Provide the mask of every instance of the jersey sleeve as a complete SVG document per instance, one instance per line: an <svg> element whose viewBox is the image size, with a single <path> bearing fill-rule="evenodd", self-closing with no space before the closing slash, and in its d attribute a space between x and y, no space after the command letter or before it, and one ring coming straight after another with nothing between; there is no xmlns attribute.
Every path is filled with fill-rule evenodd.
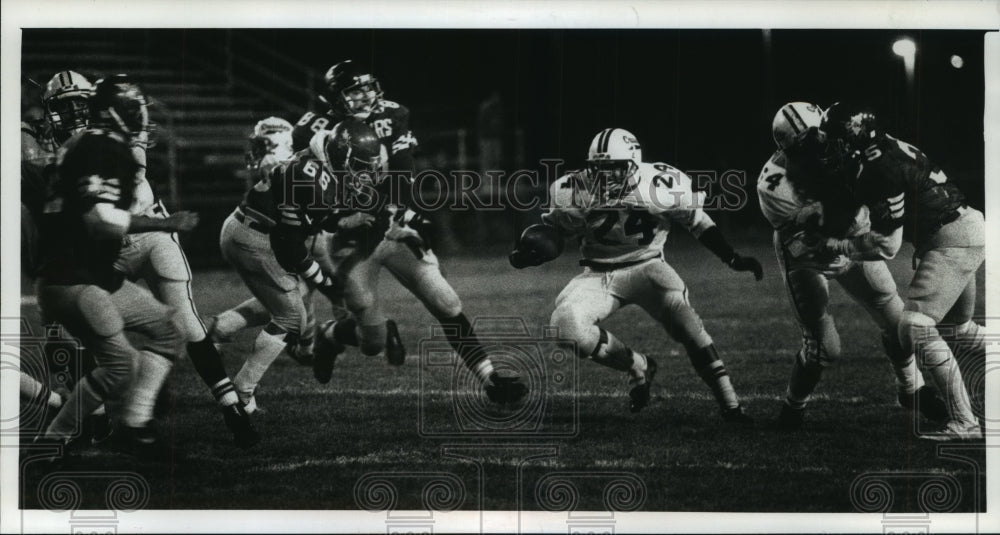
<svg viewBox="0 0 1000 535"><path fill-rule="evenodd" d="M394 116L394 123L393 136L389 144L389 169L412 169L412 154L413 150L418 144L417 140L413 134L410 125L410 111L404 106L398 104ZM410 163L406 167L406 161Z"/></svg>
<svg viewBox="0 0 1000 535"><path fill-rule="evenodd" d="M564 234L572 236L583 232L586 224L581 209L577 206L573 184L575 177L568 175L559 179L550 186L549 195L550 210L541 216L543 222L560 230Z"/></svg>
<svg viewBox="0 0 1000 535"><path fill-rule="evenodd" d="M677 169L662 163L651 164L652 173L647 171L641 180L640 188L644 188L638 197L648 212L679 224L696 236L708 228L715 225L713 220L703 211L704 193L692 190L692 180L685 174Z"/></svg>
<svg viewBox="0 0 1000 535"><path fill-rule="evenodd" d="M310 140L318 131L331 129L335 123L333 119L325 113L319 114L308 110L299 120L294 126L292 134L293 144L293 150L297 152L309 147Z"/></svg>
<svg viewBox="0 0 1000 535"><path fill-rule="evenodd" d="M775 230L781 230L795 220L797 214L802 207L786 176L786 170L770 160L762 169L757 182L757 190L760 209L764 216Z"/></svg>
<svg viewBox="0 0 1000 535"><path fill-rule="evenodd" d="M929 165L927 158L913 146L887 136L884 143L874 145L865 151L865 164L862 170L862 182L864 186L863 202L869 206L872 229L887 235L903 225L905 215L905 194L908 182L917 184L922 170Z"/></svg>

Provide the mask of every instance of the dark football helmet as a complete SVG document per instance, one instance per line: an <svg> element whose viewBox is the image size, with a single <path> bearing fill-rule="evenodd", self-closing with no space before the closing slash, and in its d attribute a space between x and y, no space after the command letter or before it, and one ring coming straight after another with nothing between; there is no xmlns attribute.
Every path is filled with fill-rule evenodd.
<svg viewBox="0 0 1000 535"><path fill-rule="evenodd" d="M376 134L372 128L360 120L352 118L348 118L334 126L330 133L326 137L324 151L327 161L334 172L345 171L354 179L374 184L379 182L378 177L384 162L382 146Z"/></svg>
<svg viewBox="0 0 1000 535"><path fill-rule="evenodd" d="M63 143L76 132L86 127L89 119L88 101L94 93L94 87L88 79L82 75L73 71L61 71L53 76L46 85L42 96L46 118L51 127L53 137L58 143Z"/></svg>
<svg viewBox="0 0 1000 535"><path fill-rule="evenodd" d="M865 150L882 135L877 122L876 115L870 110L859 105L837 102L825 111L823 120L820 129L827 134L829 148L824 157L827 167L831 169L839 169L859 159Z"/></svg>
<svg viewBox="0 0 1000 535"><path fill-rule="evenodd" d="M325 73L323 82L324 86L320 93L319 98L335 112L365 120L378 106L383 93L377 79L367 70L360 67L350 60L346 60L333 66Z"/></svg>
<svg viewBox="0 0 1000 535"><path fill-rule="evenodd" d="M135 138L148 131L150 126L147 107L147 101L144 95L137 85L125 74L116 74L100 80L95 85L95 92L90 103L91 123L115 130L124 134L130 138Z"/></svg>

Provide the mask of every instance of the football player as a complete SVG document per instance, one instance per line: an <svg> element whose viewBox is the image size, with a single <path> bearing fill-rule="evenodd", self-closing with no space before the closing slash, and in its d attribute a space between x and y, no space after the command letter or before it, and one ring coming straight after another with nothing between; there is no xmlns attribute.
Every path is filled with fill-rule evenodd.
<svg viewBox="0 0 1000 535"><path fill-rule="evenodd" d="M42 102L44 113L44 124L22 122L21 129L21 263L22 273L29 279L35 279L39 265L39 224L42 216L44 204L51 194L57 175L57 153L61 145L73 135L86 127L89 119L88 99L93 95L94 85L84 76L73 71L60 71L51 77L43 89ZM21 387L22 399L35 404L45 403L49 409L58 409L61 405L61 397L33 377L21 372ZM85 374L94 366L93 358L88 354L84 354L81 368ZM103 415L103 406L96 411ZM48 323L48 319L42 317L42 323ZM46 343L46 355L51 351Z"/></svg>
<svg viewBox="0 0 1000 535"><path fill-rule="evenodd" d="M898 327L898 336L905 354L916 353L918 364L945 398L948 418L939 432L921 436L934 440L961 440L982 438L982 434L955 358L937 326L943 323L955 326L955 335L983 353L985 340L982 328L972 320L976 297L975 273L984 262L984 217L982 212L968 206L962 193L947 177L943 171L914 146L891 136L879 128L874 114L859 107L836 104L826 111L821 129L829 136L827 152L821 160L833 177L838 178L871 213L871 226L866 232L842 238L830 237L819 241L818 253L843 255L854 260L893 258L904 239L913 243L915 271L908 288L908 296Z"/></svg>
<svg viewBox="0 0 1000 535"><path fill-rule="evenodd" d="M552 235L580 238L583 272L570 281L557 298L550 322L559 329L559 337L573 341L579 356L626 373L631 384L629 410L636 413L649 403L651 383L658 368L655 360L631 348L599 324L620 308L633 303L640 306L685 348L695 370L712 391L726 422L751 423L735 393L728 373L710 337L688 299L688 288L664 258L664 245L672 221L683 226L733 270L751 272L758 281L762 279L762 267L756 259L737 254L708 215L702 209L703 195L693 192L691 181L683 172L663 163L643 163L640 144L630 132L619 128L607 128L595 136L590 144L586 168L563 176L550 186L550 211L543 216L544 226L529 227L508 259L515 268L539 265L554 258L559 249L546 251L537 246L537 236Z"/></svg>
<svg viewBox="0 0 1000 535"><path fill-rule="evenodd" d="M186 211L162 220L130 214L138 165L130 149L131 140L145 125L142 94L134 84L112 77L97 83L90 107L90 127L67 140L58 165L58 178L52 196L46 204L40 233L42 253L38 297L44 316L62 324L92 352L98 366L81 378L45 432L44 439L65 445L79 428L78 415L89 415L109 397L120 393L129 381L133 365L141 361L159 369L169 368L178 351L182 339L171 319L171 309L155 300L146 290L126 280L113 266L122 247L122 238L128 231L188 231L197 224L197 216ZM152 404L132 403L132 409L124 415L124 429L140 449L156 445ZM125 336L126 331L140 333L145 341L136 348ZM143 368L138 376L140 382L150 368Z"/></svg>
<svg viewBox="0 0 1000 535"><path fill-rule="evenodd" d="M794 361L787 391L777 422L778 428L795 429L801 427L807 402L820 380L823 370L839 358L842 344L833 319L827 309L829 298L828 279L836 280L852 299L863 307L882 331L882 343L895 374L900 405L910 409L918 406L923 414L934 421L946 418L944 405L931 388L925 385L912 355L901 347L897 331L903 307L891 274L882 257L857 262L838 254L817 254L809 249L806 237L819 233L839 237L857 236L867 231L870 224L867 207L857 204L841 184L825 180L826 174L812 165L813 155L822 142L823 133L819 131L823 111L813 103L793 102L780 107L772 122L772 134L778 149L764 166L758 179L757 189L761 210L774 229L774 247L790 301L802 334L802 345Z"/></svg>
<svg viewBox="0 0 1000 535"><path fill-rule="evenodd" d="M186 350L195 369L215 398L227 426L233 434L235 443L241 447L249 447L259 442L259 437L243 408L222 362L221 356L207 335L207 331L197 312L191 291L191 272L176 233L129 231L114 267L132 281L144 279L155 297L176 311L174 318L186 343ZM144 97L139 93L135 98L129 100L130 112L143 121L137 130L130 132L129 143L138 166L132 204L128 209L133 214L150 218L163 219L169 216L162 202L158 200L146 178L146 150L150 143L147 105ZM155 403L153 392L159 392L161 385L154 385L154 376L165 382L167 373L162 367L152 366L149 373L140 373L146 380L134 383L130 398L141 403ZM134 87L123 74L108 79L125 87ZM124 409L127 416L132 404L127 401ZM143 362L140 367L145 368L148 363Z"/></svg>
<svg viewBox="0 0 1000 535"><path fill-rule="evenodd" d="M228 226L245 225L253 234L240 227L230 230L232 243L224 250L227 257L237 268L262 280L273 279L268 284L283 284L282 303L273 305L283 313L273 316L255 343L255 349L237 375L238 391L248 407L255 407L254 391L267 369L286 346L295 346L300 335L304 313L295 273L309 286L334 302L340 301L341 289L335 273L322 268L312 252L310 245L320 231L345 231L369 225L374 217L351 210L353 190L345 184L361 173L374 174L383 163L372 131L364 123L351 119L341 123L320 143L315 143L272 168L247 195L247 202L239 208L243 218L234 216ZM331 379L332 362L337 356L326 350L331 346L317 346L313 360L314 372L321 383ZM261 255L251 258L233 254L240 241L266 241L274 255ZM353 333L358 325L352 317L343 321ZM328 368L316 363L331 362ZM257 243L255 247L262 248L264 243Z"/></svg>
<svg viewBox="0 0 1000 535"><path fill-rule="evenodd" d="M387 323L377 306L376 291L377 277L382 267L386 267L400 283L419 299L444 328L452 345L483 386L490 400L499 403L513 403L527 395L527 387L516 377L496 374L491 360L483 350L462 307L459 297L441 273L438 261L431 248L431 228L428 220L416 211L407 196L411 193L410 176L413 170L413 148L418 144L409 127L409 110L404 106L382 98L382 90L375 76L348 60L332 66L325 74L321 100L331 108L322 115L308 113L301 118L293 135L296 147L322 139L318 133L345 117L352 117L367 124L374 130L390 178L364 186L377 193L375 206L367 212L377 216L372 226L363 230L367 236L359 240L352 236L335 236L329 248L345 284L345 300L347 308L362 325L362 336L356 341L350 323L329 320L320 327L326 335L317 338L318 345L333 341L334 346L323 354L335 354L339 346L360 343L363 352L378 351ZM387 343L401 343L390 329L385 335ZM404 355L393 356L386 350L391 363L402 364ZM331 367L333 362L326 359L316 364L321 368Z"/></svg>
<svg viewBox="0 0 1000 535"><path fill-rule="evenodd" d="M220 236L220 248L224 257L235 269L254 297L214 317L210 330L215 341L227 341L238 331L248 327L265 326L255 339L251 353L235 380L237 391L249 414L258 409L253 393L265 371L283 350L301 362L312 362L314 322L311 289L293 272L289 272L279 264L271 247L269 234L280 218L270 176L272 170L293 157L292 144L292 125L284 119L270 117L257 122L249 139L250 146L247 157L249 171L258 179L237 208L224 222Z"/></svg>

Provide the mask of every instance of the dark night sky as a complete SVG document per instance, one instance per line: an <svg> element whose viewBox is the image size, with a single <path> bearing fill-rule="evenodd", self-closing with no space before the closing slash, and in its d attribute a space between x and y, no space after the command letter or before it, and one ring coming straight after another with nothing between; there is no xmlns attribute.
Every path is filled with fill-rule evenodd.
<svg viewBox="0 0 1000 535"><path fill-rule="evenodd" d="M266 45L320 72L346 57L369 64L382 83L386 96L410 107L416 136L462 127L475 129L478 104L496 90L502 95L507 126L519 125L525 133L527 167L541 158L562 157L572 166L581 164L591 137L606 126L631 129L643 143L646 160L663 160L682 169L743 169L752 181L773 149L769 124L778 106L786 101L804 100L826 105L841 99L865 101L878 111L885 129L923 149L969 192L974 204L980 205L983 174L983 30L773 30L768 55L761 30L391 30L289 29L283 30L233 30L240 37ZM181 45L172 55L199 54L193 34L220 34L218 30L104 30L109 39L119 34L124 40L155 33ZM906 35L917 41L917 82L911 112L907 112L903 61L891 52L892 41ZM61 34L66 30L26 30L23 49ZM964 57L964 69L952 68L948 60L953 53ZM260 64L278 73L280 67L263 58Z"/></svg>
<svg viewBox="0 0 1000 535"><path fill-rule="evenodd" d="M917 145L963 181L982 181L983 31L773 30L769 63L760 30L283 30L247 33L321 71L337 60L349 57L370 63L389 97L410 106L415 128L441 129L460 124L475 126L477 103L497 89L504 99L507 120L524 128L529 163L543 157L564 157L572 163L582 161L591 136L607 125L631 129L643 143L646 158L664 160L683 169L745 169L753 178L771 151L770 122L779 104L792 100L808 100L824 105L843 99L866 101L874 106L887 130ZM905 80L902 60L891 52L891 43L902 35L915 39L918 49L915 113L906 115ZM952 54L961 55L965 65L955 70L948 61Z"/></svg>

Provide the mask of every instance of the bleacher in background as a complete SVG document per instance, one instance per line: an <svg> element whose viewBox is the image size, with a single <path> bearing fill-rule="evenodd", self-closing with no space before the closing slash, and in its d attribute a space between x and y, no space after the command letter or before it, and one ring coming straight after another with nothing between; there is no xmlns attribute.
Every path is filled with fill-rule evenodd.
<svg viewBox="0 0 1000 535"><path fill-rule="evenodd" d="M198 267L223 265L218 250L218 232L224 219L240 201L248 183L244 172L246 139L256 121L273 114L294 122L307 110L320 106L314 97L323 73L231 30L33 30L24 34L22 57L22 79L29 85L21 111L39 102L41 91L31 83L43 85L54 73L66 69L77 71L94 81L105 75L125 72L136 79L152 102L151 117L156 126L147 175L170 210L195 210L202 216L200 226L183 239L191 263ZM416 159L417 169L478 169L478 142L468 122L476 114L475 108L432 114L440 120L450 117L449 124L438 124L416 131L420 144ZM507 244L528 216L513 213L432 213L442 236L437 249L448 252L490 241ZM524 150L514 150L503 159L502 168L520 168ZM509 148L522 144L519 130L510 128L504 145ZM440 191L428 191L427 195L438 196Z"/></svg>

